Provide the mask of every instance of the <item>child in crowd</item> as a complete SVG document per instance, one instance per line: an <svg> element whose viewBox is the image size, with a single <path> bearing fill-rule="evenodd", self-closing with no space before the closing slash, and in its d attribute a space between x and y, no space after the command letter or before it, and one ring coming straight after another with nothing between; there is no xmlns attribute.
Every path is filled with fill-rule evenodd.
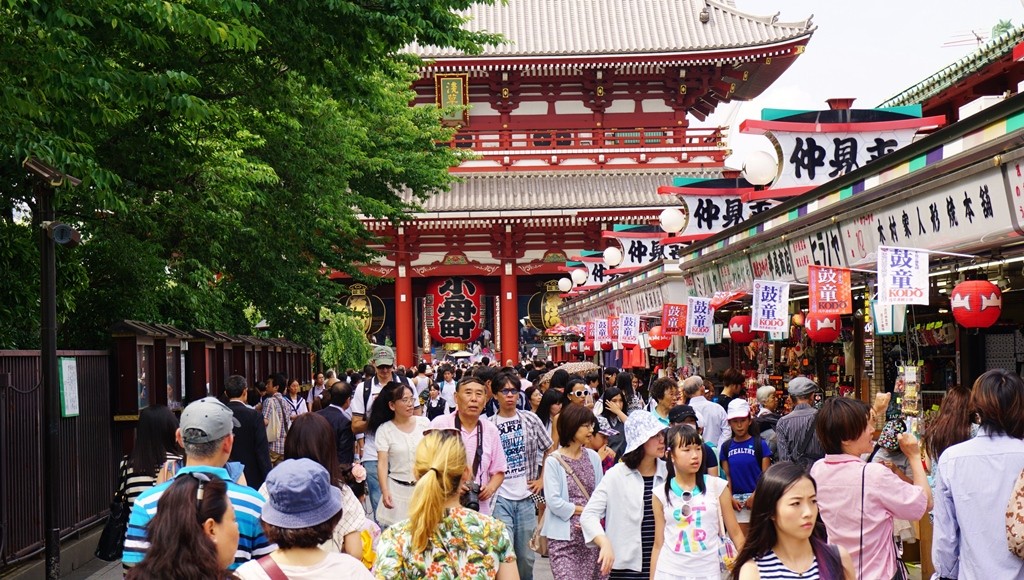
<svg viewBox="0 0 1024 580"><path fill-rule="evenodd" d="M723 443L719 455L719 460L721 468L729 482L733 497L732 503L737 515L737 519L745 534L750 518L750 509L753 504L753 495L757 481L770 464L771 452L767 442L763 441L752 426L750 405L744 400L739 398L730 401L727 416L734 437Z"/></svg>

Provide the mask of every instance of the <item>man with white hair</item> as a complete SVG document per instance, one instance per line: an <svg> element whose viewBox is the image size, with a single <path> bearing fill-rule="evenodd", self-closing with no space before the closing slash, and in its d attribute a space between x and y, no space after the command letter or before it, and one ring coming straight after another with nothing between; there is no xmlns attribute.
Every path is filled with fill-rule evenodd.
<svg viewBox="0 0 1024 580"><path fill-rule="evenodd" d="M715 445L717 450L723 442L731 438L732 433L727 420L725 409L705 397L706 393L703 378L697 375L693 375L683 380L683 391L689 401L689 405L704 418L703 424L705 441Z"/></svg>

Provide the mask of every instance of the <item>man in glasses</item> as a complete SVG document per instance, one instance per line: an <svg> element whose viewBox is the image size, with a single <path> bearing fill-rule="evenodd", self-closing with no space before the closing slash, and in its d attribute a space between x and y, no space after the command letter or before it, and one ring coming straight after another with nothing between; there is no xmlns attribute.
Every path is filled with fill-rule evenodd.
<svg viewBox="0 0 1024 580"><path fill-rule="evenodd" d="M485 404L491 395L487 390L481 379L468 375L456 383L456 396L457 408L454 413L439 416L431 422L431 429L455 429L460 431L466 449L467 461L472 469L474 479L463 489L476 491L479 499L479 512L488 515L492 515L491 500L497 490L501 486L506 468L506 459L497 427L492 422L480 420Z"/></svg>
<svg viewBox="0 0 1024 580"><path fill-rule="evenodd" d="M548 449L553 445L549 431L535 414L521 411L517 406L521 393L519 378L510 372L500 372L492 381L493 392L499 401L498 413L488 419L497 427L507 463L503 480L497 491L492 514L505 523L513 540L520 580L532 580L535 555L528 545L537 523L536 510L533 496L543 492L542 466Z"/></svg>
<svg viewBox="0 0 1024 580"><path fill-rule="evenodd" d="M373 435L366 433L368 424L368 416L373 403L385 385L397 379L393 372L395 361L394 351L389 346L376 346L373 350L372 365L375 370L375 374L358 385L354 390L350 407L352 412L351 428L356 437L362 440L361 463L367 471L367 489L374 515L381 497L381 491L377 471L377 451ZM420 404L418 398L415 403L415 408L419 410Z"/></svg>
<svg viewBox="0 0 1024 580"><path fill-rule="evenodd" d="M234 441L233 429L240 426L234 417L231 409L214 397L207 397L189 404L182 413L176 435L177 441L185 450L187 464L176 473L175 477L220 478L226 483L228 496L235 509L239 533L239 541L234 563L228 568L233 570L248 561L271 553L276 547L268 542L262 530L260 516L265 500L255 489L235 483L224 467L230 457ZM155 515L160 497L174 481L170 480L145 491L137 498L130 516L122 562L126 569L142 561L149 546L146 528Z"/></svg>

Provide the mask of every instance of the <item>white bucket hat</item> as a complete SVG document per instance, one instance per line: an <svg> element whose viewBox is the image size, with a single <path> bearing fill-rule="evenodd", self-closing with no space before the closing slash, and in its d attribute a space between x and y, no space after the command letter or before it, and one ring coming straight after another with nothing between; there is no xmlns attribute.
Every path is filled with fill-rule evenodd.
<svg viewBox="0 0 1024 580"><path fill-rule="evenodd" d="M648 411L640 410L636 410L628 415L627 419L624 426L626 442L626 447L624 453L628 453L643 446L651 437L658 435L666 429L664 425Z"/></svg>

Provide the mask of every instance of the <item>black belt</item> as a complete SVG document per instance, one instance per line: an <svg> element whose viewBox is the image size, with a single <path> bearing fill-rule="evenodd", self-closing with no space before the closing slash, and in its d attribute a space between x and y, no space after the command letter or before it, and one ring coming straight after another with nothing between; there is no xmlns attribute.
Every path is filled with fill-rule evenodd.
<svg viewBox="0 0 1024 580"><path fill-rule="evenodd" d="M395 479L391 477L389 477L390 480L401 485L409 487L415 487L416 483L414 482L408 482Z"/></svg>

